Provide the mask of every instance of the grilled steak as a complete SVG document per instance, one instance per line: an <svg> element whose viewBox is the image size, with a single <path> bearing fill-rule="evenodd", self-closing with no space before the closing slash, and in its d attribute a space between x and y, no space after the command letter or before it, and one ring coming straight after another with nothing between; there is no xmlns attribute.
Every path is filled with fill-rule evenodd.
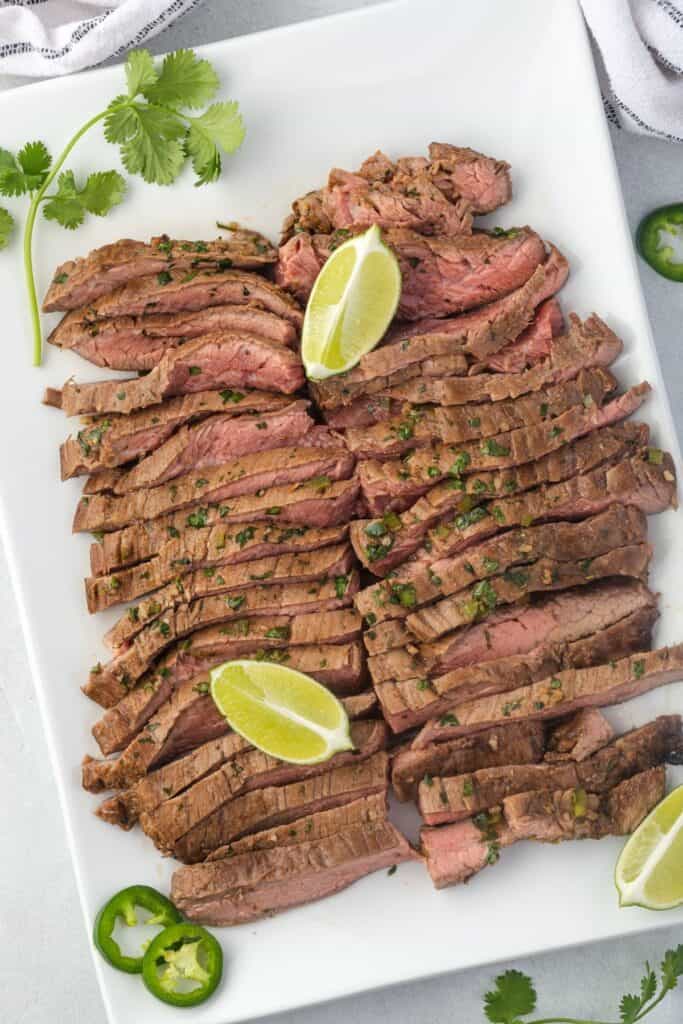
<svg viewBox="0 0 683 1024"><path fill-rule="evenodd" d="M155 405L169 397L228 388L257 387L290 395L302 386L304 379L298 354L276 343L247 335L218 333L200 337L168 352L148 374L142 377L83 384L68 380L61 392L60 406L68 416L116 413L129 413ZM51 393L46 400L53 405Z"/></svg>
<svg viewBox="0 0 683 1024"><path fill-rule="evenodd" d="M607 834L626 835L633 831L665 794L665 771L663 767L656 767L626 780L605 794L581 794L579 799L575 790L533 792L516 795L505 800L502 807L491 814L478 815L476 819L440 828L424 828L421 832L421 846L429 873L436 888L463 882L486 866L497 863L502 848L522 839L549 841L577 838L601 838ZM576 814L577 804L582 813Z"/></svg>
<svg viewBox="0 0 683 1024"><path fill-rule="evenodd" d="M165 442L178 428L216 413L238 417L244 413L264 413L285 409L292 401L285 396L257 391L226 390L202 392L170 399L160 405L124 416L97 417L87 418L75 437L71 437L59 447L62 480L75 476L93 473L99 474L104 470L117 467L147 454Z"/></svg>
<svg viewBox="0 0 683 1024"><path fill-rule="evenodd" d="M336 641L320 643L317 630L310 628L311 643L273 651L277 643L272 644L270 653L262 642L255 652L248 637L244 640L243 623L251 621L242 619L222 627L211 627L194 633L189 649L180 645L169 653L155 672L151 673L96 722L92 732L103 754L108 755L126 747L177 687L187 680L206 673L212 668L236 656L235 651L246 651L255 655L265 654L266 658L311 675L342 697L362 691L365 675L360 642L342 643Z"/></svg>
<svg viewBox="0 0 683 1024"><path fill-rule="evenodd" d="M311 541L292 545L290 538L284 542L284 553L268 554L261 558L246 557L235 542L238 553L234 562L225 549L234 545L228 542L226 527L216 527L206 530L201 549L204 558L194 562L189 556L175 557L179 547L178 540L169 540L169 554L137 567L107 576L89 578L86 582L86 593L89 611L95 612L138 597L167 584L173 584L126 613L131 627L141 627L145 622L182 601L219 592L227 588L253 587L259 583L297 582L323 575L334 577L348 572L352 564L351 552L347 544L330 545L326 535L338 539L342 529L338 527L328 531L311 531L314 540L320 534L324 546L318 551L311 551ZM116 637L120 647L123 639L134 634L134 628L123 631L114 626L109 636Z"/></svg>
<svg viewBox="0 0 683 1024"><path fill-rule="evenodd" d="M475 213L488 213L508 202L512 193L508 164L485 155L466 147L458 147L445 143L432 142L429 147L429 157L428 172L443 193L451 198L461 196L467 200ZM398 168L414 166L414 159L398 160ZM372 173L365 161L366 173Z"/></svg>
<svg viewBox="0 0 683 1024"><path fill-rule="evenodd" d="M403 618L416 608L472 586L475 581L495 578L516 566L523 566L544 557L559 561L579 561L624 545L644 542L647 537L647 523L644 514L636 509L614 504L602 513L578 523L563 522L510 530L471 548L465 553L433 562L423 570L402 575L400 569L391 577L359 592L355 602L360 615L372 615L375 624L390 618ZM586 577L590 578L591 571L588 562L585 566Z"/></svg>
<svg viewBox="0 0 683 1024"><path fill-rule="evenodd" d="M494 301L518 288L527 281L546 256L543 242L529 227L511 229L500 236L481 231L452 238L422 236L411 230L397 228L384 231L384 240L396 253L402 274L403 286L398 311L400 317L413 321L428 316L446 316ZM335 242L334 236L297 234L280 248L276 274L277 282L301 299L306 299L319 271Z"/></svg>
<svg viewBox="0 0 683 1024"><path fill-rule="evenodd" d="M161 276L172 270L208 270L227 267L258 268L276 262L277 254L270 242L257 232L236 228L227 239L220 238L209 242L172 240L166 234L152 239L149 244L127 239L95 249L87 257L69 261L58 266L43 303L43 311L48 312L73 309L92 302L101 296L134 279L157 274Z"/></svg>
<svg viewBox="0 0 683 1024"><path fill-rule="evenodd" d="M179 477L171 484L134 492L125 496L97 495L80 499L74 521L74 531L110 531L135 522L152 520L192 505L200 495L202 502L222 502L229 498L252 494L262 489L274 489L286 484L300 484L323 477L328 480L346 479L352 474L354 457L342 448L298 447L284 447L234 459L224 465ZM251 516L240 515L238 521Z"/></svg>
<svg viewBox="0 0 683 1024"><path fill-rule="evenodd" d="M252 417L235 418L229 414L215 415L198 425L183 427L162 445L132 468L119 479L114 488L116 494L125 494L143 487L152 487L193 471L217 466L233 458L270 449L299 444L314 423L307 413L308 402L298 400L281 410Z"/></svg>
<svg viewBox="0 0 683 1024"><path fill-rule="evenodd" d="M179 795L166 800L153 810L140 814L140 824L145 832L162 852L171 853L179 839L205 819L228 803L248 792L266 787L283 786L306 780L351 764L357 765L386 747L387 729L383 721L354 722L351 732L354 749L334 755L329 761L308 766L288 764L253 748L239 753L229 762L194 783Z"/></svg>
<svg viewBox="0 0 683 1024"><path fill-rule="evenodd" d="M555 298L548 298L537 309L533 321L517 339L501 351L490 356L485 364L481 364L481 369L487 367L498 372L519 373L550 355L552 339L563 333L564 321L560 305Z"/></svg>
<svg viewBox="0 0 683 1024"><path fill-rule="evenodd" d="M201 335L221 332L247 334L290 347L294 347L297 337L297 329L291 321L253 305L228 304L172 313L153 313L141 316L124 316L103 320L91 317L88 307L74 310L66 316L47 338L50 343L64 349L74 351L95 365L116 370L130 371L151 370L167 351Z"/></svg>
<svg viewBox="0 0 683 1024"><path fill-rule="evenodd" d="M97 809L98 816L109 823L116 824L125 829L131 828L141 813L153 811L166 800L177 796L221 766L234 761L239 754L254 748L238 734L231 731L225 719L222 720L223 732L215 738L203 739L216 717L209 698L200 693L195 696L192 719L192 748L184 755L155 768L129 788L104 801ZM368 693L341 698L347 713L352 721L363 719L377 709L369 690ZM362 723L366 726L374 725L385 728L380 720L366 720ZM84 777L86 774L86 763L96 764L88 757L84 763ZM173 701L184 687L180 687L169 703ZM195 684L195 689L201 689L201 684ZM186 708L184 719L188 718Z"/></svg>
<svg viewBox="0 0 683 1024"><path fill-rule="evenodd" d="M545 762L555 763L567 761L583 761L610 742L614 737L614 729L598 709L589 707L579 711L554 727L550 732L544 757Z"/></svg>
<svg viewBox="0 0 683 1024"><path fill-rule="evenodd" d="M558 717L584 707L600 707L623 702L667 683L683 678L683 645L642 652L602 665L579 669L567 669L549 678L497 695L476 699L455 705L448 726L448 737L468 734L484 728L522 718L542 719Z"/></svg>
<svg viewBox="0 0 683 1024"><path fill-rule="evenodd" d="M450 737L453 707L464 700L508 691L547 677L566 668L584 668L648 648L651 642L651 632L658 613L655 597L639 583L616 580L598 584L581 591L568 591L546 597L522 609L512 606L495 614L496 619L450 635L435 643L424 645L414 654L403 648L369 659L369 669L386 719L395 732L427 722L415 741L416 747Z"/></svg>
<svg viewBox="0 0 683 1024"><path fill-rule="evenodd" d="M347 430L346 439L349 447L357 457L383 459L394 457L437 441L444 445L489 438L554 419L576 406L601 407L606 399L616 388L616 380L606 369L582 370L576 379L556 385L543 393L543 401L536 395L526 395L514 400L454 407L405 405L399 415L362 429L352 428Z"/></svg>
<svg viewBox="0 0 683 1024"><path fill-rule="evenodd" d="M561 790L583 788L593 793L605 792L627 778L665 762L671 753L680 752L683 747L680 716L672 715L657 719L620 737L584 761L553 764L532 764L514 763L483 768L462 774L437 775L419 783L418 799L420 811L427 825L437 825L464 819L500 804L506 797L535 790Z"/></svg>
<svg viewBox="0 0 683 1024"><path fill-rule="evenodd" d="M349 604L358 586L358 577L355 572L329 580L325 578L307 582L253 586L231 591L229 581L218 594L199 598L168 608L141 628L130 644L106 665L97 664L90 673L83 692L104 707L110 707L120 700L168 646L201 628L260 615L303 615L317 607L321 610L335 610ZM281 630L274 639L280 639L280 646L287 647L289 633L285 629L284 636Z"/></svg>
<svg viewBox="0 0 683 1024"><path fill-rule="evenodd" d="M400 801L416 800L419 785L423 783L429 786L435 776L456 775L496 766L534 764L543 758L545 740L543 723L523 722L483 731L472 736L433 745L420 749L402 748L391 760L391 779L394 792Z"/></svg>
<svg viewBox="0 0 683 1024"><path fill-rule="evenodd" d="M388 760L386 753L381 752L356 764L348 764L305 780L280 787L273 786L252 791L229 801L207 815L173 844L173 855L184 863L194 863L204 859L213 850L247 834L294 821L299 817L335 807L354 799L386 791Z"/></svg>
<svg viewBox="0 0 683 1024"><path fill-rule="evenodd" d="M338 892L369 873L417 858L407 841L387 820L365 824L351 825L323 838L298 840L296 844L261 849L177 870L172 878L172 898L188 920L218 925L234 925L249 922ZM305 820L312 823L320 816L314 815ZM289 828L290 832L298 834L298 828Z"/></svg>

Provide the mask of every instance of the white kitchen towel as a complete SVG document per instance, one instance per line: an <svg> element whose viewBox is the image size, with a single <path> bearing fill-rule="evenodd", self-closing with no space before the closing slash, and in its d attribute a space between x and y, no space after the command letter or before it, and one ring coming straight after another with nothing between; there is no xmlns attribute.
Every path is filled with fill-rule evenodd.
<svg viewBox="0 0 683 1024"><path fill-rule="evenodd" d="M131 47L144 46L145 42L167 27L181 15L200 4L203 0L0 0L0 74L22 75L36 77L62 75L98 64L110 56L122 54Z"/></svg>
<svg viewBox="0 0 683 1024"><path fill-rule="evenodd" d="M614 124L629 130L683 143L683 0L585 0L581 0L584 15L592 35L607 117Z"/></svg>

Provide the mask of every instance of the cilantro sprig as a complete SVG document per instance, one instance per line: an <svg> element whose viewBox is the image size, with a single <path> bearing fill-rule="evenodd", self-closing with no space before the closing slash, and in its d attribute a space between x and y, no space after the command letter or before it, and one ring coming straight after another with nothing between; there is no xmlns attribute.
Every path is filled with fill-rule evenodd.
<svg viewBox="0 0 683 1024"><path fill-rule="evenodd" d="M125 64L127 92L115 97L106 109L89 119L74 135L54 162L43 141L29 142L15 154L0 148L0 195L11 198L27 195L30 199L23 239L24 266L32 322L34 365L40 365L42 356L42 335L32 256L35 222L41 206L45 218L72 230L81 225L87 214L103 216L122 201L126 190L125 178L116 170L96 171L79 183L71 171L62 169L75 146L88 131L103 121L105 140L119 147L121 162L130 174L140 175L148 184L172 185L189 160L199 186L215 181L222 171L222 153L232 153L241 145L246 131L236 101L212 102L220 83L213 66L190 50L179 50L167 55L158 66L147 50L130 51ZM0 206L0 250L8 245L15 225L12 213Z"/></svg>
<svg viewBox="0 0 683 1024"><path fill-rule="evenodd" d="M596 1021L567 1017L550 1017L532 1020L523 1020L536 1009L537 995L531 978L518 970L508 970L495 979L494 988L484 995L484 1014L491 1024L617 1024L617 1022ZM619 1024L636 1024L654 1009L678 983L678 979L683 976L683 944L666 952L660 966L660 979L647 962L638 993L626 994L622 997L619 1008Z"/></svg>

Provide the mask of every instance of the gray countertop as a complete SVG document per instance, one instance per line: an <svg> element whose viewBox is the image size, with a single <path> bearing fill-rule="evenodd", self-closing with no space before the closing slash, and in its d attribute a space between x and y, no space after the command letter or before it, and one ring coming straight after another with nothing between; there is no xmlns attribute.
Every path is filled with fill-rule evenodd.
<svg viewBox="0 0 683 1024"><path fill-rule="evenodd" d="M7 584L0 592L0 762L4 782L3 821L0 842L0 1020L20 1024L105 1024L104 1011L93 973L60 811L45 749L43 735L13 595ZM637 986L641 962L658 959L667 947L683 941L681 929L664 929L659 933L573 949L564 953L509 964L533 975L538 989L540 1015L559 1014L616 1019L620 994ZM389 1018L397 1024L473 1024L482 1020L481 997L496 970L488 967L282 1015L282 1024L339 1024L351 1017L358 1024ZM209 0L151 43L156 52L202 43L369 4L375 0ZM642 215L657 205L683 199L683 147L614 131L613 141L630 221L634 228ZM666 281L641 265L642 282L680 437L683 432L683 360L681 356L681 325L683 321L683 287ZM651 1019L658 1024L679 1024L683 1016L683 988L671 995ZM4 556L0 551L0 577L9 579ZM462 941L454 921L454 942ZM594 239L596 246L610 241Z"/></svg>

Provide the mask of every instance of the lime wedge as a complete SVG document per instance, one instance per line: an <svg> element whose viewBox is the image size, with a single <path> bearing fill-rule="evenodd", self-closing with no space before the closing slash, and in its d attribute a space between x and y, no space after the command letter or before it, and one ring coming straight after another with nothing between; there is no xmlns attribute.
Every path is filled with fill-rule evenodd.
<svg viewBox="0 0 683 1024"><path fill-rule="evenodd" d="M655 910L669 909L683 904L683 785L673 790L645 819L627 842L616 864L615 879L621 906L636 905Z"/></svg>
<svg viewBox="0 0 683 1024"><path fill-rule="evenodd" d="M401 293L401 274L396 256L382 241L380 229L375 225L362 234L350 239L333 252L317 278L308 302L302 332L301 353L307 376L319 380L347 371L358 363L362 355L372 350L384 334L395 313Z"/></svg>
<svg viewBox="0 0 683 1024"><path fill-rule="evenodd" d="M237 660L222 664L211 672L211 695L216 705L233 729L265 753L285 761L298 764L314 764L328 759L336 752L353 749L346 712L343 706L329 690L308 676L280 665L257 661Z"/></svg>

